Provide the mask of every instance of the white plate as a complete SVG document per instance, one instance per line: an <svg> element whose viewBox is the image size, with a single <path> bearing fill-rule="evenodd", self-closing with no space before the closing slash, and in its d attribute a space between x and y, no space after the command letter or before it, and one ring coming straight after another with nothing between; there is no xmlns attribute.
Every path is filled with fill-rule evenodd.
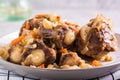
<svg viewBox="0 0 120 80"><path fill-rule="evenodd" d="M102 76L110 73L114 71L115 71L120 68L119 65L120 67L120 51L118 48L118 51L113 53L111 53L109 54L113 56L113 61L109 62L102 63L104 64L104 66L92 68L86 69L68 69L70 70L63 69L65 70L57 69L48 69L32 68L28 67L15 64L5 61L1 59L0 60L0 65L1 65L7 69L16 73L23 76L37 79L43 78L50 79L58 79L56 80L61 79L61 80L66 79L75 79L73 80L78 79L88 79ZM8 43L18 35L18 32L13 32L15 33L12 33L0 38L0 45L3 45ZM117 37L119 45L120 45L120 35L118 34L117 33Z"/></svg>

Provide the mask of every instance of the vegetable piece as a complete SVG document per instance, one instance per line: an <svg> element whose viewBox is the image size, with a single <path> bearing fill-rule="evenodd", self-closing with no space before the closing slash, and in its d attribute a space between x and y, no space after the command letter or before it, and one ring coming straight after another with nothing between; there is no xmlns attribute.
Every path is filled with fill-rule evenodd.
<svg viewBox="0 0 120 80"><path fill-rule="evenodd" d="M89 64L85 63L82 64L78 67L83 68L89 68L93 67Z"/></svg>
<svg viewBox="0 0 120 80"><path fill-rule="evenodd" d="M35 28L32 30L32 37L35 38L36 38L39 32L39 30Z"/></svg>
<svg viewBox="0 0 120 80"><path fill-rule="evenodd" d="M0 57L1 57L5 60L7 60L9 56L9 54L6 48L1 46L0 47Z"/></svg>
<svg viewBox="0 0 120 80"><path fill-rule="evenodd" d="M92 66L100 66L103 65L99 62L101 61L95 60L92 62Z"/></svg>
<svg viewBox="0 0 120 80"><path fill-rule="evenodd" d="M19 64L21 63L22 59L22 57L23 47L19 45L16 45L12 47L8 50L10 50L12 51L9 51L10 57L9 55L9 60L12 62Z"/></svg>
<svg viewBox="0 0 120 80"><path fill-rule="evenodd" d="M71 30L69 31L67 31L65 35L65 39L64 40L65 44L69 45L73 43L76 37L75 38L75 33Z"/></svg>
<svg viewBox="0 0 120 80"><path fill-rule="evenodd" d="M43 25L45 29L52 29L53 27L53 26L52 22L47 20L48 19L44 19L43 21Z"/></svg>
<svg viewBox="0 0 120 80"><path fill-rule="evenodd" d="M42 65L38 66L38 68L45 68L45 65L44 64L40 64Z"/></svg>
<svg viewBox="0 0 120 80"><path fill-rule="evenodd" d="M30 25L28 21L27 20L25 28L29 30L30 29Z"/></svg>
<svg viewBox="0 0 120 80"><path fill-rule="evenodd" d="M63 53L67 53L68 52L67 49L63 48L64 49L59 50L59 52Z"/></svg>
<svg viewBox="0 0 120 80"><path fill-rule="evenodd" d="M107 55L105 55L105 59L103 60L108 61L112 61L113 59L111 56Z"/></svg>
<svg viewBox="0 0 120 80"><path fill-rule="evenodd" d="M34 38L38 37L37 36L37 35L34 31L32 34L33 39Z"/></svg>
<svg viewBox="0 0 120 80"><path fill-rule="evenodd" d="M14 45L15 45L21 41L25 38L25 34L24 34L19 37L13 40L12 40L11 44Z"/></svg>

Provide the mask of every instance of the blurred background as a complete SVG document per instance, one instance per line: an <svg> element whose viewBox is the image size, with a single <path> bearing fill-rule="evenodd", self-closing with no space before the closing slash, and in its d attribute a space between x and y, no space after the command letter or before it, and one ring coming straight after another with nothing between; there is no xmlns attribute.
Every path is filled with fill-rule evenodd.
<svg viewBox="0 0 120 80"><path fill-rule="evenodd" d="M115 32L120 33L120 27L119 29L120 23L120 0L0 0L0 37L5 35L19 30L22 25L23 22L28 19L33 17L35 15L41 13L55 13L61 16L62 16L63 19L66 19L72 22L80 25L81 26L82 26L87 23L90 19L96 16L96 14L102 14L106 17L110 17L113 20L114 24L114 28L113 28Z"/></svg>
<svg viewBox="0 0 120 80"><path fill-rule="evenodd" d="M120 4L120 0L46 0L48 1L41 0L43 1L37 0L29 0L32 4L35 9L45 9L43 8L50 9L57 9L55 8L60 9L108 9L106 10L110 9L108 10L113 9L120 9L119 2Z"/></svg>

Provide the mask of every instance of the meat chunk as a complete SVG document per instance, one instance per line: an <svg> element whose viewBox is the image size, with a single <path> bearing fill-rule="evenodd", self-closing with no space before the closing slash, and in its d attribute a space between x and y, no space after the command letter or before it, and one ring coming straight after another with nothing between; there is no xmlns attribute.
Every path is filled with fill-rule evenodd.
<svg viewBox="0 0 120 80"><path fill-rule="evenodd" d="M115 51L117 48L117 41L115 35L114 37L114 32L112 30L112 26L111 22L112 23L110 19L106 18L101 15L97 15L97 17L93 19L91 19L89 23L81 28L80 30L76 41L77 41L78 49L78 50L81 54L89 56L95 58L99 59L106 54L107 54L112 51Z"/></svg>
<svg viewBox="0 0 120 80"><path fill-rule="evenodd" d="M26 29L26 26L30 25L29 26L29 30L33 30L34 28L38 29L39 27L43 27L42 22L45 18L49 18L48 14L40 14L38 15L37 15L33 18L25 21L21 28L20 33L19 31L19 35L22 35L24 33L24 29Z"/></svg>
<svg viewBox="0 0 120 80"><path fill-rule="evenodd" d="M20 64L28 66L32 65L37 66L42 65L40 64L44 64L46 65L54 63L56 59L56 51L54 49L50 48L44 44L42 40L40 39L36 39L32 38L30 32L29 34L25 34L27 35L23 38L25 39L23 39L17 43L13 45L12 43L8 51L8 52L10 56L9 55L9 60L14 63Z"/></svg>
<svg viewBox="0 0 120 80"><path fill-rule="evenodd" d="M62 26L57 29L48 30L46 29L40 29L40 36L44 37L43 38L43 40L47 46L48 45L50 47L56 48L57 49L61 49L65 47L66 48L71 45L72 45L76 38L75 30L74 32L72 29L63 27ZM54 47L52 46L55 45Z"/></svg>
<svg viewBox="0 0 120 80"><path fill-rule="evenodd" d="M32 50L31 52L26 58L22 64L24 63L24 65L31 65L38 66L44 63L45 61L45 55L44 51L40 49L35 49L37 50Z"/></svg>
<svg viewBox="0 0 120 80"><path fill-rule="evenodd" d="M66 53L62 53L62 55L60 61L60 65L71 65L69 66L78 65L81 63L81 58L76 54L78 53L72 52L68 52Z"/></svg>
<svg viewBox="0 0 120 80"><path fill-rule="evenodd" d="M53 49L46 46L42 41L38 40L37 40L33 42L34 43L30 45L36 45L36 47L32 48L29 47L24 50L22 58L23 58L22 62L23 60L22 64L27 66L31 65L38 66L42 64L45 64L46 65L54 63L56 59L56 51Z"/></svg>
<svg viewBox="0 0 120 80"><path fill-rule="evenodd" d="M79 31L80 27L78 25L70 23L70 22L61 21L59 16L52 14L40 14L35 17L29 20L24 23L22 29L21 27L20 35L25 33L24 28L25 30L28 22L30 27L29 30L32 30L37 29L38 31L37 35L39 36L36 38L41 39L42 39L45 44L46 45L55 49L60 49L64 47L66 48L69 47L69 48L72 47L74 42L76 38L76 36Z"/></svg>

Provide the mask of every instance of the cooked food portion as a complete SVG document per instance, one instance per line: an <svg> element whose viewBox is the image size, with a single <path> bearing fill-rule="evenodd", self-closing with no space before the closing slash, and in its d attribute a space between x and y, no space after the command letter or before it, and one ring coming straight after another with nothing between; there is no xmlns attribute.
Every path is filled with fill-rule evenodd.
<svg viewBox="0 0 120 80"><path fill-rule="evenodd" d="M90 20L90 21L87 25L83 26L80 30L77 38L78 50L81 54L89 56L95 58L99 59L105 55L112 51L115 51L117 48L117 41L115 35L114 37L114 32L112 30L112 24L111 19L106 18L101 15L97 15L97 17Z"/></svg>
<svg viewBox="0 0 120 80"><path fill-rule="evenodd" d="M30 45L35 46L34 48L32 47L33 48L29 47L25 48L23 52L23 57L22 55L23 60L22 64L25 65L30 66L28 65L33 65L38 66L42 64L45 64L46 65L54 63L56 59L56 51L53 49L46 46L42 41L38 40L35 41Z"/></svg>
<svg viewBox="0 0 120 80"><path fill-rule="evenodd" d="M75 65L79 65L81 61L81 58L76 54L78 53L72 52L68 52L66 53L62 53L62 55L60 61L60 65L69 65L71 66Z"/></svg>
<svg viewBox="0 0 120 80"><path fill-rule="evenodd" d="M111 61L112 59L113 58L107 55L110 52L115 51L117 48L117 41L112 30L111 20L102 16L103 15L99 15L95 18L91 19L89 23L81 28L77 25L63 20L61 20L60 16L53 14L39 14L32 18L32 19L25 21L21 28L18 38L12 40L8 47L0 47L0 55L2 58L11 62L25 66L29 66L35 68L39 68L58 69L56 68L63 69L89 68L93 67L100 66L102 65L100 59L104 59L104 61Z"/></svg>
<svg viewBox="0 0 120 80"><path fill-rule="evenodd" d="M0 46L0 57L1 57L5 60L7 60L9 56L9 54L7 50L7 47L4 47Z"/></svg>
<svg viewBox="0 0 120 80"><path fill-rule="evenodd" d="M22 54L23 48L21 45L17 44L18 45L12 46L10 47L9 51L8 51L10 55L9 58L11 62L17 63L21 63L22 58Z"/></svg>
<svg viewBox="0 0 120 80"><path fill-rule="evenodd" d="M78 25L63 21L59 18L61 17L54 14L40 14L38 15L33 18L29 20L24 23L22 29L21 27L20 35L24 34L25 33L25 29L34 30L34 31L36 30L35 34L34 32L34 37L41 39L42 39L44 43L48 46L56 49L60 49L65 47L72 46L72 45L76 38L76 36L79 31L80 27Z"/></svg>
<svg viewBox="0 0 120 80"><path fill-rule="evenodd" d="M33 43L27 44L23 43L26 41L25 38L22 40L23 41L18 43L20 44L12 45L8 51L10 55L9 58L10 61L16 63L28 66L32 65L37 66L42 65L40 64L44 64L46 65L54 63L56 59L56 51L53 49L46 46L43 42L43 41L36 39L32 42Z"/></svg>
<svg viewBox="0 0 120 80"><path fill-rule="evenodd" d="M80 27L78 25L63 21L61 21L59 16L51 14L40 14L31 19L26 21L25 22L22 27L19 34L19 37L12 41L10 47L10 49L8 51L10 55L9 57L9 61L19 64L21 64L27 66L31 66L31 65L35 66L39 66L43 64L46 66L48 66L50 64L57 63L58 65L63 64L58 61L60 60L56 60L57 57L61 58L61 56L58 56L59 52L58 51L64 48L75 51L75 48L73 48L75 44L75 42L76 36L79 31ZM77 53L74 54L77 56ZM75 58L74 55L73 57Z"/></svg>

